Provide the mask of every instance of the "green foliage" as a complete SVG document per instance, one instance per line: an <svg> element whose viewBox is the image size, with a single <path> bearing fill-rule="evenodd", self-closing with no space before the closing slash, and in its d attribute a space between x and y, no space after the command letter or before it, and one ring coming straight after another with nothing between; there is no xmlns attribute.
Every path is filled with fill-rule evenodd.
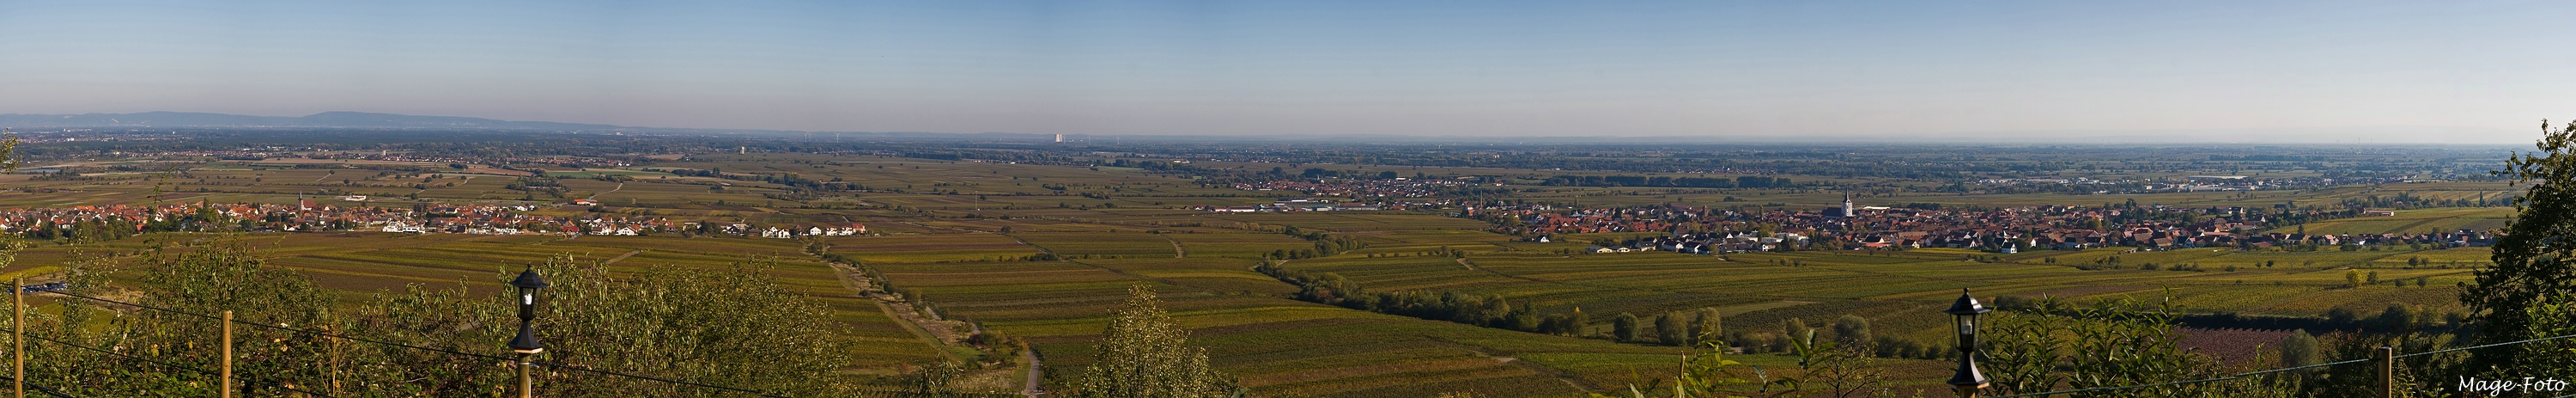
<svg viewBox="0 0 2576 398"><path fill-rule="evenodd" d="M1614 340L1622 342L1637 342L1639 337L1640 322L1639 318L1630 313L1622 312L1613 317L1612 327Z"/></svg>
<svg viewBox="0 0 2576 398"><path fill-rule="evenodd" d="M2326 361L2366 360L2374 358L2377 350L2383 347L2393 347L2399 354L2425 352L2451 346L2453 338L2448 334L2399 333L2334 333L2324 337ZM2396 390L2412 394L2441 391L2457 391L2459 378L2448 373L2460 365L2458 355L2428 355L2400 358L2394 366ZM2300 386L2299 396L2343 397L2348 396L2375 396L2380 383L2378 365L2365 361L2365 365L2352 365L2317 368L2308 381ZM2564 372L2563 367L2550 372Z"/></svg>
<svg viewBox="0 0 2576 398"><path fill-rule="evenodd" d="M2527 329L2519 339L2535 339L2571 335L2576 335L2576 298L2564 292L2546 296L2528 310ZM2576 369L2576 339L2558 339L2532 343L2525 347L2526 356L2519 357L2506 369L2508 374L2554 374Z"/></svg>
<svg viewBox="0 0 2576 398"><path fill-rule="evenodd" d="M19 166L19 158L14 155L16 150L20 143L19 139L14 135L8 135L10 136L0 137L0 171L13 171Z"/></svg>
<svg viewBox="0 0 2576 398"><path fill-rule="evenodd" d="M1713 308L1702 308L1696 312L1690 328L1690 332L1695 344L1704 344L1718 341L1723 334L1722 319L1721 313Z"/></svg>
<svg viewBox="0 0 2576 398"><path fill-rule="evenodd" d="M2488 343L2510 341L2530 336L2533 304L2540 302L2543 296L2576 289L2576 245L2552 244L2576 235L2576 121L2554 130L2543 120L2542 137L2536 144L2539 153L2513 155L2499 174L2514 177L2517 183L2529 187L2515 202L2517 213L2492 248L2493 266L2476 271L2475 281L2460 292L2460 301L2470 309L2472 321L2481 331L2479 341ZM2503 366L2525 356L2525 346L2476 351L2473 363L2489 366Z"/></svg>
<svg viewBox="0 0 2576 398"><path fill-rule="evenodd" d="M1628 386L1628 398L1666 397L1681 398L1747 398L1743 391L1749 389L1756 393L1772 392L1773 389L1794 390L1796 383L1793 379L1771 379L1756 366L1752 371L1754 376L1748 379L1738 373L1741 362L1725 359L1723 353L1727 347L1720 343L1709 343L1698 346L1691 352L1684 355L1677 365L1679 372L1669 387L1670 395L1663 395L1667 389L1660 386ZM1595 393L1588 395L1593 398L1619 398L1614 396Z"/></svg>
<svg viewBox="0 0 2576 398"><path fill-rule="evenodd" d="M1209 365L1205 350L1187 346L1188 333L1170 318L1151 289L1141 284L1129 288L1129 297L1121 308L1115 311L1096 349L1097 361L1086 370L1071 392L1070 396L1092 398L1203 397L1231 397L1243 392L1226 376L1216 371Z"/></svg>
<svg viewBox="0 0 2576 398"><path fill-rule="evenodd" d="M2283 338L2278 344L2278 367L2285 368L2303 366L2321 363L2318 339L2302 330L2294 330L2290 335Z"/></svg>
<svg viewBox="0 0 2576 398"><path fill-rule="evenodd" d="M1656 315L1654 326L1658 342L1668 345L1682 346L1690 343L1690 334L1681 317L1671 313Z"/></svg>
<svg viewBox="0 0 2576 398"><path fill-rule="evenodd" d="M503 343L516 332L516 303L502 295L470 294L464 289L434 290L414 285L401 292L382 292L354 307L333 308L328 294L303 275L271 265L240 245L212 244L175 247L141 257L139 284L121 293L90 272L112 264L75 264L67 275L78 293L132 298L142 304L207 315L230 309L244 325L234 325L235 361L246 396L292 396L287 387L316 391L335 389L339 396L490 396L514 386L512 369L493 359L332 338L290 327L449 351L507 357ZM533 360L802 396L847 396L862 387L839 372L854 360L820 307L777 285L761 261L742 262L723 272L647 271L633 276L611 276L602 265L560 259L532 266L552 283L536 324L538 336L549 348ZM54 344L32 345L30 377L81 396L210 396L212 376L148 362L156 361L203 369L215 369L221 323L198 316L156 311L102 308L83 300L59 300L56 312L31 314L30 333L137 356L128 358ZM544 397L703 397L710 391L673 384L571 371L547 371L536 384ZM495 284L513 273L495 272Z"/></svg>
<svg viewBox="0 0 2576 398"><path fill-rule="evenodd" d="M1843 315L1834 322L1833 328L1835 336L1837 342L1844 345L1856 345L1872 341L1872 336L1868 319L1855 315Z"/></svg>
<svg viewBox="0 0 2576 398"><path fill-rule="evenodd" d="M2212 358L2188 352L2176 345L2175 325L2169 306L2150 306L2130 300L2104 300L2089 306L2074 306L2052 299L2041 299L2030 312L1989 313L1979 346L1982 368L1994 382L1988 394L2022 394L2067 389L2143 385L2223 376L2227 371ZM2241 379L2234 381L2185 384L2126 390L2110 396L2212 397L2287 396L2287 392L2269 379Z"/></svg>

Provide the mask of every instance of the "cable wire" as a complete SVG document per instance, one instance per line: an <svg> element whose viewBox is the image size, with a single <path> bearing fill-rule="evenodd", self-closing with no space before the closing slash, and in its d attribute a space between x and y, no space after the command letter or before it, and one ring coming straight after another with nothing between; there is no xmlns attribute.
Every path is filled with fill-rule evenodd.
<svg viewBox="0 0 2576 398"><path fill-rule="evenodd" d="M145 362L166 367L192 371L212 375L219 375L220 372L191 366L154 360L98 348L36 335L24 335L27 337L39 340L79 348L123 358ZM259 379L243 378L244 381L253 381L257 384L266 385L289 391L328 398L332 395L289 387L283 383L275 382L255 382Z"/></svg>
<svg viewBox="0 0 2576 398"><path fill-rule="evenodd" d="M29 383L27 387L38 392L56 397L65 398L77 398L73 396L54 389L35 384ZM9 377L0 376L0 381L15 380Z"/></svg>
<svg viewBox="0 0 2576 398"><path fill-rule="evenodd" d="M2237 379L2257 375L2313 368L2344 365L2354 363L2376 361L2376 359L2356 359L2344 361L2241 373L2223 377L2140 385L2103 387L1998 396L1993 398L2010 398L2046 396L2050 395L2123 390L2130 389L2202 383ZM2486 348L2576 337L2576 334L2449 349L2392 356L2390 360L2409 357ZM2575 393L2558 398L2576 397Z"/></svg>
<svg viewBox="0 0 2576 398"><path fill-rule="evenodd" d="M274 325L245 321L236 319L230 322L257 327L326 337L335 338L471 357L510 361L520 361L514 358L419 346ZM529 361L530 365L581 371L611 376L631 378L752 394L768 398L793 398L755 390L617 372L551 362ZM78 294L59 291L44 291L66 296L138 308L210 319L220 319L220 317Z"/></svg>

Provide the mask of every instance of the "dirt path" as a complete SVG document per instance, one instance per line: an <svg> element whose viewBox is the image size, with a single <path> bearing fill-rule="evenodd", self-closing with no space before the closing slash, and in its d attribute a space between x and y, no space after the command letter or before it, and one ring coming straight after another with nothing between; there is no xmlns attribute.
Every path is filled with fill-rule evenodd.
<svg viewBox="0 0 2576 398"><path fill-rule="evenodd" d="M1044 394L1042 386L1042 368L1040 361L1034 350L1023 350L1022 354L1027 365L1026 385L1021 394L1029 397L1037 397Z"/></svg>
<svg viewBox="0 0 2576 398"><path fill-rule="evenodd" d="M1160 236L1172 244L1176 254L1176 258L1187 258L1187 254L1186 250L1180 242L1167 236Z"/></svg>
<svg viewBox="0 0 2576 398"><path fill-rule="evenodd" d="M888 297L882 292L877 292L861 287L867 285L853 267L841 264L831 264L846 288L857 298L867 299L875 304L887 318L894 320L906 330L944 357L963 364L969 359L960 357L945 348L944 340L915 321L917 317L909 317L898 314L894 308L886 302Z"/></svg>
<svg viewBox="0 0 2576 398"><path fill-rule="evenodd" d="M608 191L606 191L595 193L586 198L597 200L595 199L600 196L608 193L612 193L622 189L626 183L621 182L615 187Z"/></svg>
<svg viewBox="0 0 2576 398"><path fill-rule="evenodd" d="M609 259L601 263L601 265L610 265L642 252L644 250L634 250Z"/></svg>
<svg viewBox="0 0 2576 398"><path fill-rule="evenodd" d="M1514 357L1499 356L1484 350L1483 347L1460 343L1441 338L1425 336L1432 340L1465 350L1469 351L1477 356L1491 358L1501 363L1507 364L1557 379L1569 386L1588 393L1603 393L1605 389L1583 380L1568 372L1531 363L1527 361L1521 361Z"/></svg>

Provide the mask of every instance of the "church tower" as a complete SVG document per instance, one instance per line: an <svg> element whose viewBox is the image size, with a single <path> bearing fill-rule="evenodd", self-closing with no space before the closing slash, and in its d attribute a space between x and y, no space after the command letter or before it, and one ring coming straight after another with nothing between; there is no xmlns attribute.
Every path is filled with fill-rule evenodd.
<svg viewBox="0 0 2576 398"><path fill-rule="evenodd" d="M1841 211L1841 216L1845 218L1850 218L1855 216L1856 212L1856 208L1851 194L1846 193L1845 196Z"/></svg>

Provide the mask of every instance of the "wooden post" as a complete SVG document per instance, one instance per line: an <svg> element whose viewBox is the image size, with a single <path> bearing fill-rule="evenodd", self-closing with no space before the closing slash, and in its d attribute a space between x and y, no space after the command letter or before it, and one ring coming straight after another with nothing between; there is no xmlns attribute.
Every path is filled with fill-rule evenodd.
<svg viewBox="0 0 2576 398"><path fill-rule="evenodd" d="M219 398L229 398L233 396L234 377L233 364L233 341L232 324L234 317L233 311L227 310L222 312L221 321L221 351L220 366L221 378Z"/></svg>
<svg viewBox="0 0 2576 398"><path fill-rule="evenodd" d="M532 378L530 370L529 354L520 353L518 362L519 390L521 398L533 398L532 382Z"/></svg>
<svg viewBox="0 0 2576 398"><path fill-rule="evenodd" d="M330 326L326 326L322 329L325 331L330 353L328 368L330 384L328 394L335 396L341 394L340 365L343 359L341 348L342 341Z"/></svg>
<svg viewBox="0 0 2576 398"><path fill-rule="evenodd" d="M23 300L24 292L23 278L13 278L11 288L13 321L12 325L13 389L13 398L24 398L25 387L24 378L25 360L24 329L26 308Z"/></svg>
<svg viewBox="0 0 2576 398"><path fill-rule="evenodd" d="M2378 347L2374 353L2374 359L2378 364L2378 376L2380 388L2380 398L2396 398L2394 386L2394 347Z"/></svg>

